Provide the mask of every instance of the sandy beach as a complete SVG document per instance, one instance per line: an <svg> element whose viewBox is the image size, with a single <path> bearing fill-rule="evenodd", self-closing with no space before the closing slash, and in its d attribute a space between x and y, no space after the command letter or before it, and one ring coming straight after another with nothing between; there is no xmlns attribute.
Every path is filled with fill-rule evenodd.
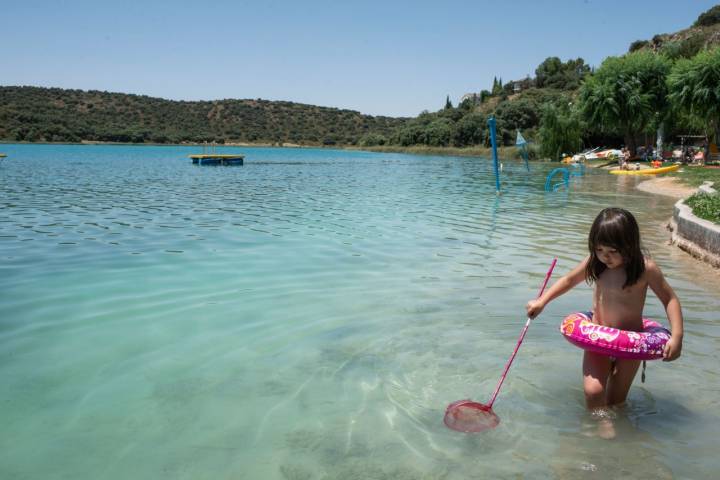
<svg viewBox="0 0 720 480"><path fill-rule="evenodd" d="M684 184L674 177L660 177L647 180L638 184L637 187L640 190L651 193L656 194L673 197L678 199L687 197L695 193L697 189Z"/></svg>

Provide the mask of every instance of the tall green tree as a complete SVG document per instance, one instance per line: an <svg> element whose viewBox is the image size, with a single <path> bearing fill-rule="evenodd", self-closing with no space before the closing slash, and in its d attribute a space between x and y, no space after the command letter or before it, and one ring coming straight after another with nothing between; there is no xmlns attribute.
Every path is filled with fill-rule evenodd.
<svg viewBox="0 0 720 480"><path fill-rule="evenodd" d="M454 108L453 107L452 103L450 100L449 95L447 95L446 100L445 107L444 107L446 110Z"/></svg>
<svg viewBox="0 0 720 480"><path fill-rule="evenodd" d="M557 57L547 57L536 69L536 85L541 88L546 87L568 90L573 90L579 87L582 80L590 71L590 67L586 64L582 58L572 59L564 63Z"/></svg>
<svg viewBox="0 0 720 480"><path fill-rule="evenodd" d="M536 85L540 88L546 87L548 83L556 77L561 75L562 67L562 63L559 57L548 57L537 67L535 72L536 76Z"/></svg>
<svg viewBox="0 0 720 480"><path fill-rule="evenodd" d="M571 154L579 151L582 146L582 139L583 125L580 112L567 104L558 104L560 105L547 104L542 111L540 126L538 136L541 146L541 156L558 161L562 153Z"/></svg>
<svg viewBox="0 0 720 480"><path fill-rule="evenodd" d="M668 111L667 92L667 76L670 72L671 62L663 56L643 51L638 51L619 57L608 57L591 77L583 83L580 93L581 108L586 120L602 133L620 134L624 136L626 145L633 151L635 150L635 137L640 133L653 130L659 127Z"/></svg>
<svg viewBox="0 0 720 480"><path fill-rule="evenodd" d="M720 128L720 47L713 50L701 52L691 59L681 59L674 65L668 78L669 98L674 107L688 114L699 117L706 122L706 132L717 135Z"/></svg>
<svg viewBox="0 0 720 480"><path fill-rule="evenodd" d="M463 117L458 121L454 131L452 141L455 146L461 147L481 144L484 140L487 127L486 116L477 112L471 112Z"/></svg>
<svg viewBox="0 0 720 480"><path fill-rule="evenodd" d="M491 90L492 95L498 95L502 93L502 79L498 80L497 77L494 77L492 91Z"/></svg>

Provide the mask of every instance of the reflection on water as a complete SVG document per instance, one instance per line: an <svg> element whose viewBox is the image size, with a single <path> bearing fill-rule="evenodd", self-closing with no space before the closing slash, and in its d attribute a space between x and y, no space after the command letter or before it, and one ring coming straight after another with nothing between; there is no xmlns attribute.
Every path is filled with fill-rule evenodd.
<svg viewBox="0 0 720 480"><path fill-rule="evenodd" d="M0 472L3 478L504 478L520 474L535 478L583 478L587 475L642 478L705 478L720 466L713 446L718 418L718 274L669 246L663 224L671 214L672 200L636 191L634 179L592 171L572 181L570 192L544 193L546 166L505 162L502 195L496 196L491 166L486 160L304 149L244 149L246 165L234 168L203 168L189 164L189 147L10 146L0 170L0 372L3 434L0 438ZM568 311L586 308L591 292L585 285L555 301L533 324L493 408L502 421L497 428L475 436L451 431L442 424L445 406L461 398L487 401L525 321L524 303L535 294L552 257L559 257L556 278L584 256L588 228L597 211L607 205L621 205L638 214L645 242L682 300L686 318L685 353L678 362L648 364L648 383L632 387L627 408L616 412L614 440L597 437L597 423L583 408L580 374L581 352L561 339L556 326ZM645 314L664 321L662 305L651 295Z"/></svg>

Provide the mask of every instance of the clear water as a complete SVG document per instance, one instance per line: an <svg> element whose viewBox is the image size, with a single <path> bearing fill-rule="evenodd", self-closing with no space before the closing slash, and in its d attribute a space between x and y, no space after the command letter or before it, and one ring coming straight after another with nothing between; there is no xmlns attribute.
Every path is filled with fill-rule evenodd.
<svg viewBox="0 0 720 480"><path fill-rule="evenodd" d="M558 477L708 478L720 468L715 436L720 421L717 352L720 346L718 274L669 246L664 226L674 201L634 190L637 180L593 172L574 180L571 192L548 194L542 190L548 167L534 165L530 175L515 161L504 164L503 195L496 197L490 161L473 158L431 157L308 149L245 149L245 167L197 167L187 157L195 148L161 147L1 145L8 158L0 162L0 478L359 479ZM441 422L446 404L464 397L487 401L525 321L524 303L534 296L554 255L559 258L555 279L583 257L588 226L601 206L627 206L640 217L645 242L683 301L686 325L684 356L675 363L651 362L646 383L632 386L628 407L616 415L617 438L607 441L595 435L597 421L584 411L580 378L581 352L559 337L556 326L565 313L588 306L591 291L583 286L554 301L533 324L494 407L502 422L497 429L474 436L449 431ZM645 313L664 320L661 304L651 295Z"/></svg>

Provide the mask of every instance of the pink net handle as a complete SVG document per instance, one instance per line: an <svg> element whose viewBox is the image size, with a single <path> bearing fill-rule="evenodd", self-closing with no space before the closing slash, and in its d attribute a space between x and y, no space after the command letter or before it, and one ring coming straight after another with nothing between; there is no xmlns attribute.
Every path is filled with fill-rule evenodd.
<svg viewBox="0 0 720 480"><path fill-rule="evenodd" d="M490 400L487 405L488 408L492 408L501 387L506 377L512 363L526 334L532 319L528 317L525 325L520 335L519 339L513 352L505 367L502 375ZM557 262L557 258L554 258L549 269L546 274L544 281L536 298L540 298L542 295L551 276Z"/></svg>

